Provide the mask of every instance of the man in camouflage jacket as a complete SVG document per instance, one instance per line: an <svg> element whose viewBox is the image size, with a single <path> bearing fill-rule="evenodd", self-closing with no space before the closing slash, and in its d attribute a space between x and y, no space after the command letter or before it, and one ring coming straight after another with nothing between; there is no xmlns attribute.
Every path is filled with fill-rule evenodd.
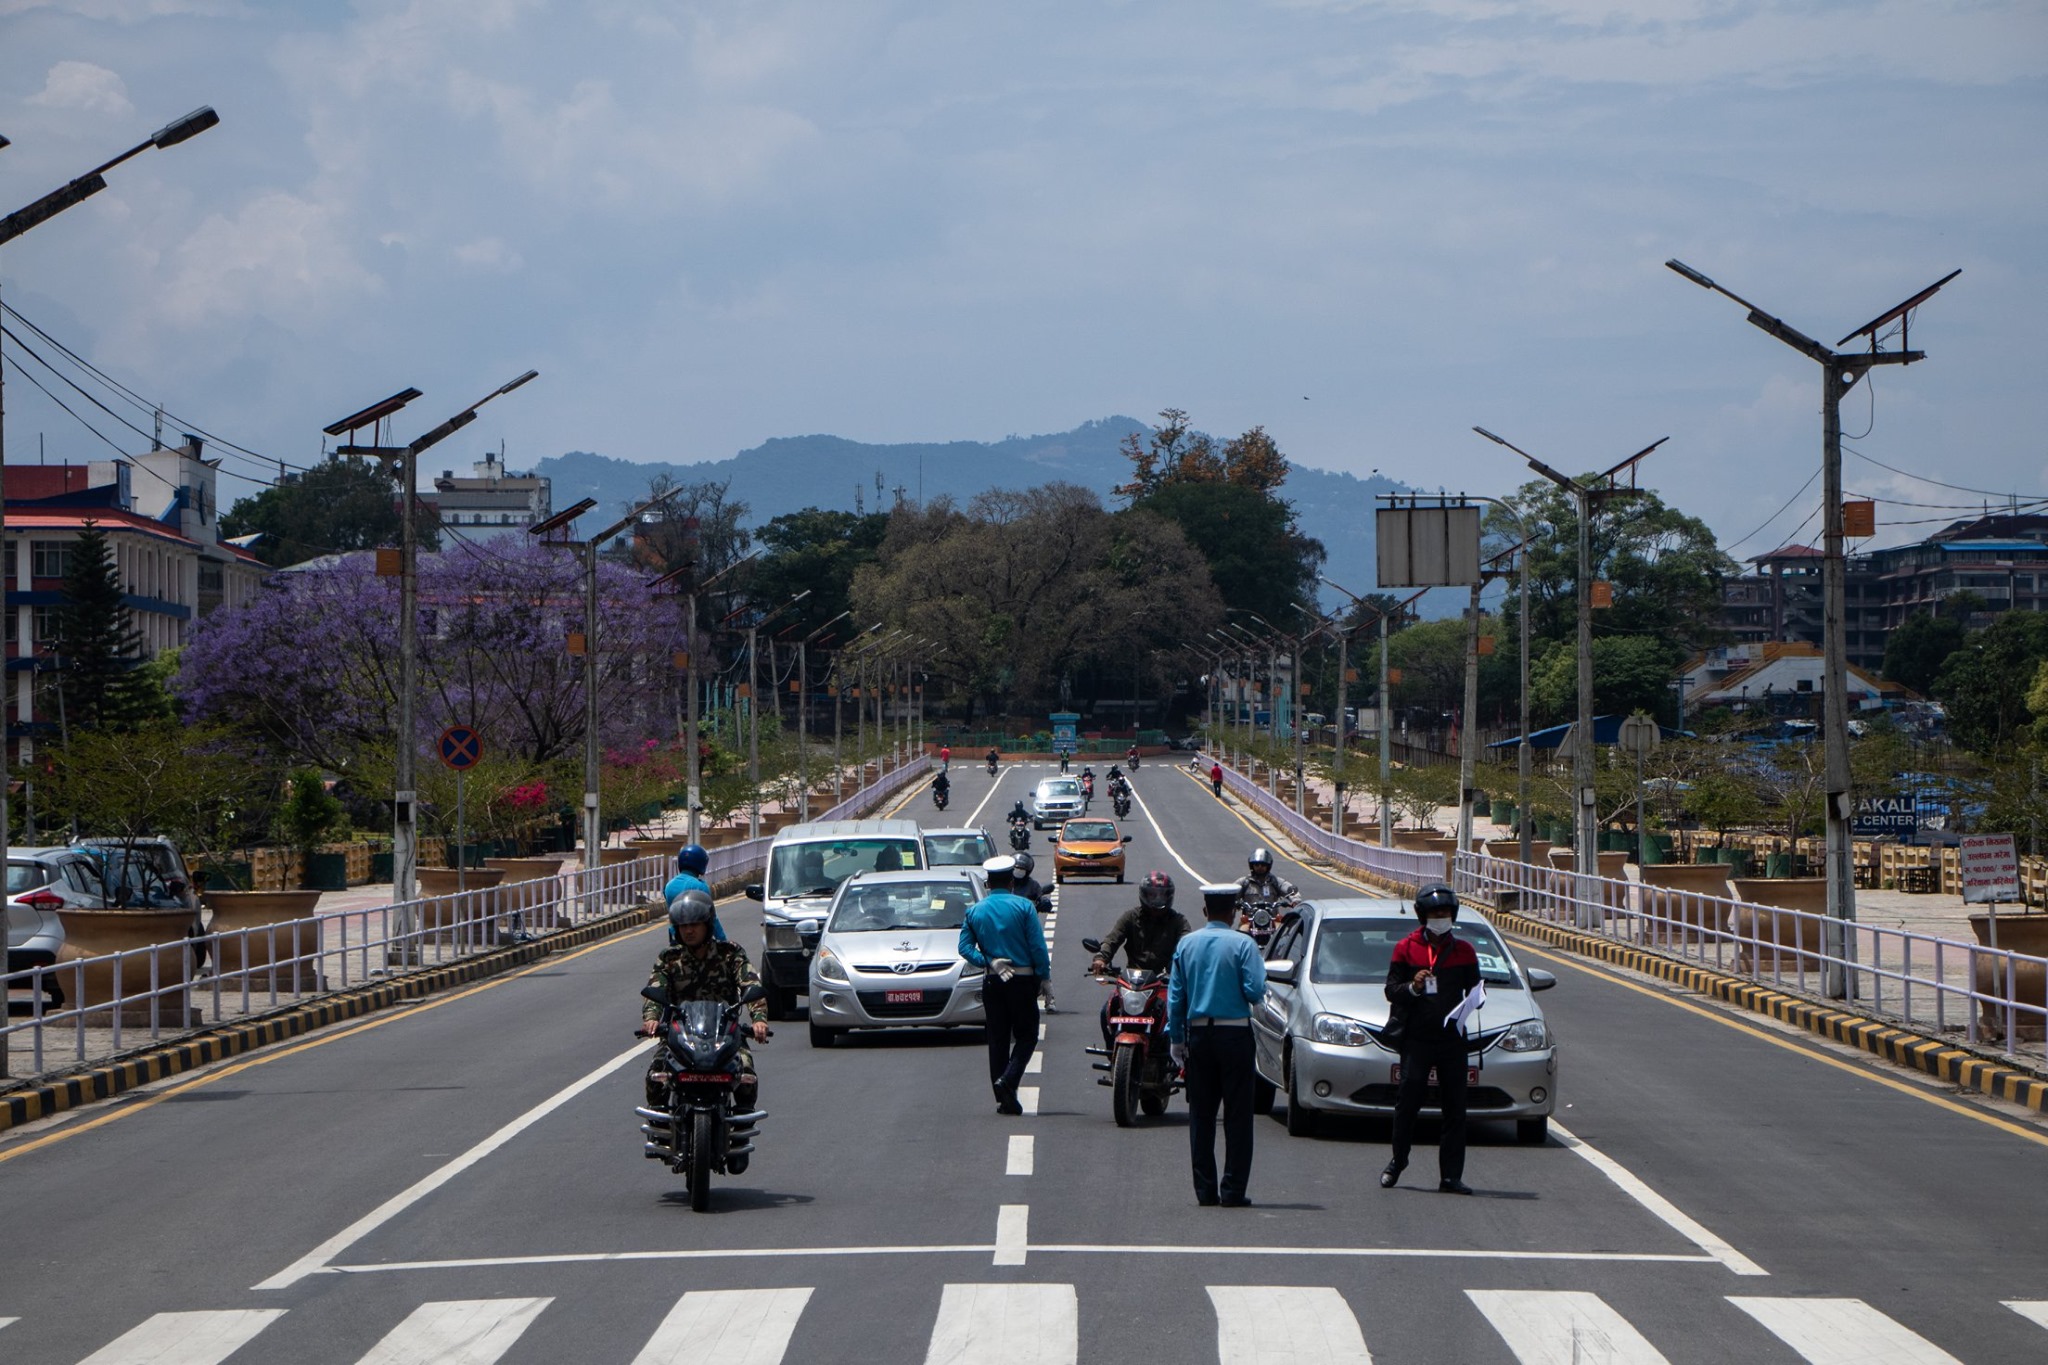
<svg viewBox="0 0 2048 1365"><path fill-rule="evenodd" d="M681 941L661 953L651 971L647 985L666 988L671 1001L709 1000L731 1005L760 980L744 949L734 942L714 940L709 923L691 923L674 930ZM742 1045L735 1058L741 1076L733 1098L742 1111L755 1108L758 1097L758 1082L750 1049ZM665 1058L658 1048L648 1070L646 1086L650 1107L658 1107L666 1101ZM745 1007L754 1040L765 1041L768 1033L765 1001L757 1000ZM644 999L642 1033L653 1036L662 1010L653 1001Z"/></svg>

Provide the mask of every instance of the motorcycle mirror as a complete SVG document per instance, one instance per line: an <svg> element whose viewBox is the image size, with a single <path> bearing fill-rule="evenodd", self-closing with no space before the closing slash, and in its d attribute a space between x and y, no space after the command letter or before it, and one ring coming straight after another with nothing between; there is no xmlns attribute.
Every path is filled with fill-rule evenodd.
<svg viewBox="0 0 2048 1365"><path fill-rule="evenodd" d="M762 884L748 884L743 891L747 898L757 901L764 901L764 889Z"/></svg>
<svg viewBox="0 0 2048 1365"><path fill-rule="evenodd" d="M1099 939L1091 938L1085 938L1081 940L1081 946L1086 950L1092 954L1096 953L1100 951L1101 944Z"/></svg>
<svg viewBox="0 0 2048 1365"><path fill-rule="evenodd" d="M739 995L738 1004L747 1005L765 999L767 994L764 986L758 984L749 987Z"/></svg>
<svg viewBox="0 0 2048 1365"><path fill-rule="evenodd" d="M642 988L640 994L646 999L660 1006L666 1007L669 1003L669 995L665 987L651 984Z"/></svg>

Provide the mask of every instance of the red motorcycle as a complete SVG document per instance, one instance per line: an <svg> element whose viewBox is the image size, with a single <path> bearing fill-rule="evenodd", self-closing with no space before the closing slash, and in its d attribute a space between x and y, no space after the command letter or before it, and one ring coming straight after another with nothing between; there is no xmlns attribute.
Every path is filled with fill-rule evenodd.
<svg viewBox="0 0 2048 1365"><path fill-rule="evenodd" d="M1113 985L1106 1016L1111 1033L1107 1047L1087 1047L1088 1054L1109 1059L1092 1064L1096 1070L1108 1072L1097 1082L1112 1089L1112 1107L1116 1125L1125 1128L1136 1126L1140 1113L1150 1118L1163 1114L1171 1095L1183 1088L1180 1072L1171 1060L1166 1031L1166 1008L1169 979L1167 972L1123 967L1112 977L1095 978ZM1084 939L1081 945L1091 953L1100 952L1100 940Z"/></svg>

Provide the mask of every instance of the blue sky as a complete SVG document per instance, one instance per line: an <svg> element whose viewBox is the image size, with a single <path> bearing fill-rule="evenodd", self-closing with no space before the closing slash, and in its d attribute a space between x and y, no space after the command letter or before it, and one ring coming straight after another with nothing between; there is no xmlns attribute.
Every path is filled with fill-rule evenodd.
<svg viewBox="0 0 2048 1365"><path fill-rule="evenodd" d="M716 459L775 435L830 432L865 441L988 439L1065 429L1091 417L1191 411L1199 425L1226 435L1263 423L1298 462L1498 495L1522 478L1519 460L1469 432L1475 422L1571 470L1602 466L1669 435L1644 471L1747 555L1797 533L1818 501L1819 370L1661 266L1678 256L1828 342L1951 269L1965 272L1917 318L1924 364L1880 374L1873 425L1856 450L1899 468L1976 489L2048 496L2039 334L2048 320L2048 11L2038 0L1047 0L1032 5L857 0L0 0L0 211L22 204L139 139L170 117L209 102L223 125L185 145L131 161L106 192L0 250L0 291L27 315L138 392L263 454L302 464L318 455L319 427L407 385L427 390L402 436L442 418L528 366L543 379L491 408L436 456L459 465L502 439L515 466L568 448L638 459ZM86 460L107 450L10 372L6 388L9 457ZM1976 500L1851 458L1846 482L1882 506L1880 544ZM1844 414L1857 435L1872 421L1860 397Z"/></svg>

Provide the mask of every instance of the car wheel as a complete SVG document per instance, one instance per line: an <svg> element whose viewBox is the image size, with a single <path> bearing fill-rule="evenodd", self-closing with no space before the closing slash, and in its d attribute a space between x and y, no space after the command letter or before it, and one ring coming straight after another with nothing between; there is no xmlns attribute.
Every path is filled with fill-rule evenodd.
<svg viewBox="0 0 2048 1365"><path fill-rule="evenodd" d="M1056 871L1055 878L1056 886L1064 883L1064 875Z"/></svg>
<svg viewBox="0 0 2048 1365"><path fill-rule="evenodd" d="M1538 1145L1547 1141L1549 1120L1547 1116L1530 1119L1516 1120L1516 1133L1517 1141L1526 1145Z"/></svg>
<svg viewBox="0 0 2048 1365"><path fill-rule="evenodd" d="M1317 1114L1303 1105L1297 1096L1296 1085L1297 1076L1292 1067L1290 1058L1287 1065L1287 1103L1285 1119L1286 1131L1291 1136L1302 1137L1314 1135L1317 1125Z"/></svg>
<svg viewBox="0 0 2048 1365"><path fill-rule="evenodd" d="M1116 883L1120 885L1125 883L1125 875L1123 871L1119 871L1116 876Z"/></svg>
<svg viewBox="0 0 2048 1365"><path fill-rule="evenodd" d="M839 1031L813 1022L808 1025L809 1042L811 1046L818 1049L831 1049L836 1043Z"/></svg>

